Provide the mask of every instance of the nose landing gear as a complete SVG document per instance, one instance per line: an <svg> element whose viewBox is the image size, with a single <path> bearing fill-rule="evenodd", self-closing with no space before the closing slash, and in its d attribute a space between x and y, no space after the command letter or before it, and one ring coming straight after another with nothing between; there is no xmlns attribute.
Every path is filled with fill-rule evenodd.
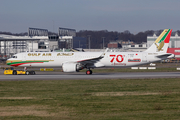
<svg viewBox="0 0 180 120"><path fill-rule="evenodd" d="M35 75L36 74L35 71L27 71L27 69L28 68L24 67L25 74L28 75Z"/></svg>

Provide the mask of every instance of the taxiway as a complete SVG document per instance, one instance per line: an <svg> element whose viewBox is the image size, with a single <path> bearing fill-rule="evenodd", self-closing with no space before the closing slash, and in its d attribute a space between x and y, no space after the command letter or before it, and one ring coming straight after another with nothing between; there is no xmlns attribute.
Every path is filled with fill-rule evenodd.
<svg viewBox="0 0 180 120"><path fill-rule="evenodd" d="M94 73L91 75L87 75L83 72L76 73L72 73L54 72L42 72L38 71L37 70L36 75L5 75L1 73L0 77L0 81L15 80L77 80L82 79L80 80L97 79L135 79L152 78L180 78L180 73L178 72L129 72L111 73Z"/></svg>

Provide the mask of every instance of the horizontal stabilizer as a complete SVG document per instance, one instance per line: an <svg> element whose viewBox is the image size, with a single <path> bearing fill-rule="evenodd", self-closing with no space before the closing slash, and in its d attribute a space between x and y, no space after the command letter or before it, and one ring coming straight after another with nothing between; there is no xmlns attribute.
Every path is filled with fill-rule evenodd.
<svg viewBox="0 0 180 120"><path fill-rule="evenodd" d="M164 59L163 58L167 59L168 58L173 58L174 56L174 54L168 53L166 54L164 54L156 56L156 57L160 58Z"/></svg>

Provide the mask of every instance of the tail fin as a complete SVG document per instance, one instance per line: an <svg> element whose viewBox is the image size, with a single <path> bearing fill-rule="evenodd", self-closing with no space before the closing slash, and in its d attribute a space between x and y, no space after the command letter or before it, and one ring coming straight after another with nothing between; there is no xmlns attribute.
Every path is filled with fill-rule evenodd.
<svg viewBox="0 0 180 120"><path fill-rule="evenodd" d="M172 30L173 29L165 29L161 34L156 40L146 51L147 52L159 52L166 53L168 48L170 38Z"/></svg>

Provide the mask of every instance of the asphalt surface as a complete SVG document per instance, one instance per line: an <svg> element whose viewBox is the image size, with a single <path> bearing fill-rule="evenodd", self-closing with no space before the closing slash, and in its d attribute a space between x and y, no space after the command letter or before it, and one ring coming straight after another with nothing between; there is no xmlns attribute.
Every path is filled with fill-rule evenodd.
<svg viewBox="0 0 180 120"><path fill-rule="evenodd" d="M38 71L37 70L36 75L4 75L2 69L0 69L0 81L5 81L12 80L10 81L25 80L77 80L82 79L80 80L99 79L136 79L153 78L180 78L180 72L129 72L111 73L94 73L91 75L87 75L83 72L76 73L72 73L54 72L46 72Z"/></svg>

